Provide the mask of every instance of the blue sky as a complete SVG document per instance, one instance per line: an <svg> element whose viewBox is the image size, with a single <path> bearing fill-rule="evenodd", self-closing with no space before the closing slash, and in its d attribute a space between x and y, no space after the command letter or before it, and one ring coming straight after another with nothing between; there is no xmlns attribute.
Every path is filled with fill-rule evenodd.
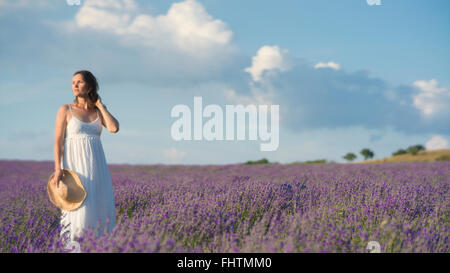
<svg viewBox="0 0 450 273"><path fill-rule="evenodd" d="M364 147L372 149L376 158L386 157L398 149L417 144L425 145L429 148L446 148L450 139L450 78L449 1L381 0L381 5L368 5L365 0L331 1L248 1L220 0L153 1L111 0L81 1L81 5L68 5L65 0L53 1L0 0L0 159L53 160L54 129L56 113L60 105L69 103L74 99L70 84L74 71L88 69L98 77L102 100L120 123L119 134L111 134L103 127L102 142L109 163L153 164L222 164L243 162L263 158L283 163L324 158L339 162L347 151L357 153ZM169 132L175 119L170 116L171 108L179 103L193 107L193 96L203 96L203 105L216 104L225 109L225 104L280 104L280 146L275 152L260 152L260 141L174 141Z"/></svg>

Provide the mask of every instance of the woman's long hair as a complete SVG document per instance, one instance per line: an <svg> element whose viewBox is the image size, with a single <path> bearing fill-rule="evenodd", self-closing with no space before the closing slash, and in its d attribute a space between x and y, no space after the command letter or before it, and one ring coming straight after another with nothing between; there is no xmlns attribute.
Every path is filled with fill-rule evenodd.
<svg viewBox="0 0 450 273"><path fill-rule="evenodd" d="M78 75L76 74L81 74L88 87L88 95L87 99L88 109L93 109L95 108L95 104L99 96L98 94L99 86L96 77L89 71L85 70L81 70L74 73L73 76ZM74 102L78 103L77 98L78 97L75 97Z"/></svg>

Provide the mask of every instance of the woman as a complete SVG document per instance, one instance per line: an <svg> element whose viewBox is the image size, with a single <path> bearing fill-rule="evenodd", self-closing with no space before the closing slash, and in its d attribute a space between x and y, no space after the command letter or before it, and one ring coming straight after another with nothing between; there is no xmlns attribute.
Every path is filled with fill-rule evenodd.
<svg viewBox="0 0 450 273"><path fill-rule="evenodd" d="M62 210L61 221L62 228L61 235L65 240L69 238L73 241L76 237L80 237L83 231L88 228L96 229L99 237L106 229L109 233L114 227L116 222L113 189L109 171L100 138L103 124L109 132L117 133L119 129L119 123L108 111L97 93L99 88L95 77L90 71L82 70L75 73L72 80L72 89L75 99L73 103L61 106L58 111L56 121L54 153L55 161L55 175L52 183L59 181L62 175L62 169L70 169L78 174L87 193L86 198L81 206L73 211Z"/></svg>

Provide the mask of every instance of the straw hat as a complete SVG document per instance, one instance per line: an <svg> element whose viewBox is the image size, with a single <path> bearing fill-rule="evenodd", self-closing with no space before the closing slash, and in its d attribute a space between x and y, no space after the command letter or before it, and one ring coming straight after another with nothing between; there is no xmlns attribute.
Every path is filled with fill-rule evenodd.
<svg viewBox="0 0 450 273"><path fill-rule="evenodd" d="M47 186L47 190L49 197L50 201L55 205L63 210L71 211L78 209L84 201L86 197L86 192L84 188L78 175L74 171L66 169L63 169L63 175L58 182L56 186L52 183L55 173L52 173L48 181Z"/></svg>

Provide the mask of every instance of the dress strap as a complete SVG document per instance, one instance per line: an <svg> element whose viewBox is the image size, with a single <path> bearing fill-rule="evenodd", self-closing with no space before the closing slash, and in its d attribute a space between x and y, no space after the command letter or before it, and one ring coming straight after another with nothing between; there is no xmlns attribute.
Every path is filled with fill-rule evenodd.
<svg viewBox="0 0 450 273"><path fill-rule="evenodd" d="M73 114L72 111L71 106L69 103L68 105L70 112L71 116L70 117L71 120L73 118Z"/></svg>

